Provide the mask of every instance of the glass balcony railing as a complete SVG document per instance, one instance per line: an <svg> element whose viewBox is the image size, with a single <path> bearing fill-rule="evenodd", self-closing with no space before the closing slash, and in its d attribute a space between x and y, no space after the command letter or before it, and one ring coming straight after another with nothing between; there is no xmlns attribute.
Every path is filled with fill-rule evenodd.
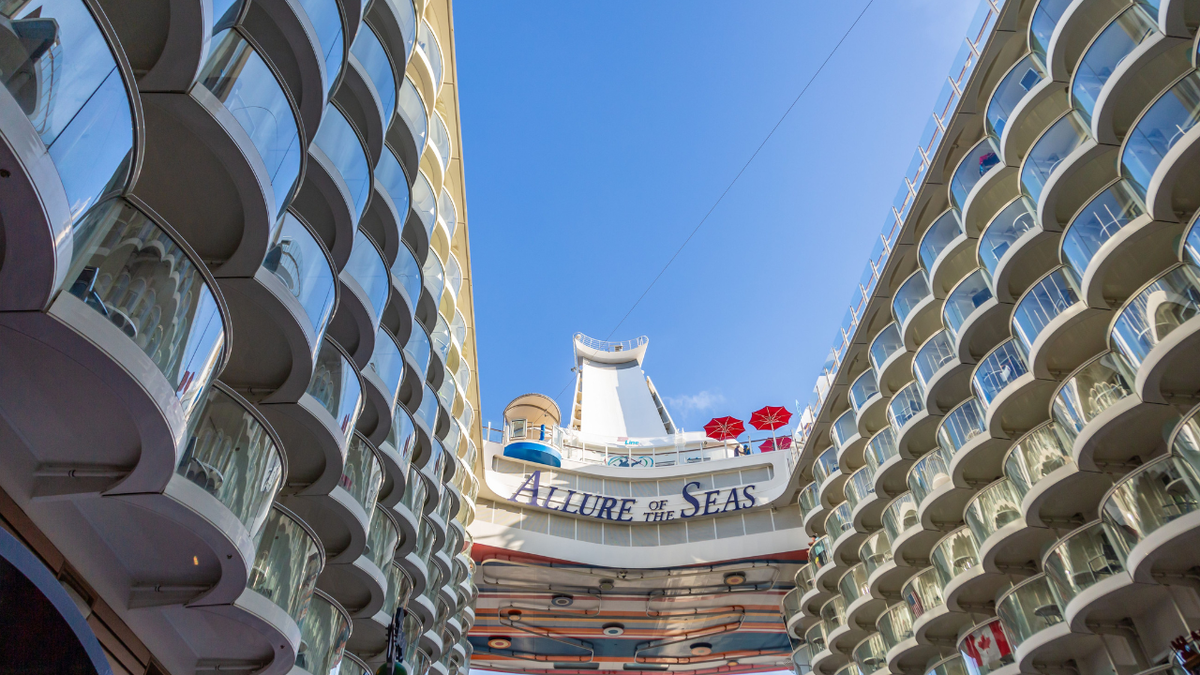
<svg viewBox="0 0 1200 675"><path fill-rule="evenodd" d="M454 343L460 347L466 344L467 328L465 318L461 312L456 309L455 314L450 323L450 329ZM469 381L469 365L468 368L468 380L459 382L464 388ZM465 359L460 365L460 372L465 363ZM456 379L458 374L456 372Z"/></svg>
<svg viewBox="0 0 1200 675"><path fill-rule="evenodd" d="M1040 62L1044 64L1051 39L1060 19L1068 6L1071 4L1071 0L1041 0L1034 12L1030 25L1029 45L1032 52L1039 58Z"/></svg>
<svg viewBox="0 0 1200 675"><path fill-rule="evenodd" d="M889 651L904 641L913 637L912 623L914 618L908 603L901 602L889 607L879 618L876 625L885 645Z"/></svg>
<svg viewBox="0 0 1200 675"><path fill-rule="evenodd" d="M413 588L412 582L408 575L398 563L387 564L386 572L387 578L387 590L382 610L387 617L395 616L396 609L407 605ZM338 675L343 675L344 671Z"/></svg>
<svg viewBox="0 0 1200 675"><path fill-rule="evenodd" d="M248 135L264 163L271 182L274 199L274 214L277 218L286 208L297 185L301 166L301 152L298 120L287 96L271 69L253 47L235 31L229 30L213 36L212 44L216 45L210 53L199 80L228 110ZM339 46L338 56L340 68L341 51ZM333 5L332 0L323 0Z"/></svg>
<svg viewBox="0 0 1200 675"><path fill-rule="evenodd" d="M989 223L981 235L978 250L978 259L988 280L993 279L1004 256L1014 243L1024 234L1035 227L1034 205L1025 197L1019 197L1004 208Z"/></svg>
<svg viewBox="0 0 1200 675"><path fill-rule="evenodd" d="M918 383L914 381L899 391L889 403L887 411L888 422L893 430L898 434L905 424L917 415L925 410L923 398L920 393Z"/></svg>
<svg viewBox="0 0 1200 675"><path fill-rule="evenodd" d="M919 349L913 361L912 369L922 395L927 392L930 381L937 372L956 357L952 336L947 330L941 330L930 337Z"/></svg>
<svg viewBox="0 0 1200 675"><path fill-rule="evenodd" d="M917 505L911 493L905 492L891 501L885 509L882 516L883 526L889 542L896 542L901 534L913 527L919 526L920 522L918 516Z"/></svg>
<svg viewBox="0 0 1200 675"><path fill-rule="evenodd" d="M407 342L403 351L409 356L417 370L419 378L423 381L427 373L432 352L429 338L424 329L419 323L414 322Z"/></svg>
<svg viewBox="0 0 1200 675"><path fill-rule="evenodd" d="M921 617L925 612L941 607L945 604L941 583L937 575L937 571L932 567L927 567L908 580L902 588L901 594L907 603L915 621Z"/></svg>
<svg viewBox="0 0 1200 675"><path fill-rule="evenodd" d="M1171 268L1148 284L1122 307L1111 328L1110 341L1121 353L1132 367L1139 368L1153 348L1183 323L1200 313L1200 279L1195 268L1185 264Z"/></svg>
<svg viewBox="0 0 1200 675"><path fill-rule="evenodd" d="M853 523L850 508L846 502L842 502L830 512L825 521L826 534L831 542L836 541L842 534L853 531Z"/></svg>
<svg viewBox="0 0 1200 675"><path fill-rule="evenodd" d="M1043 558L1043 570L1050 581L1058 606L1064 608L1082 592L1104 579L1124 571L1124 560L1101 521L1094 521L1064 536Z"/></svg>
<svg viewBox="0 0 1200 675"><path fill-rule="evenodd" d="M809 560L814 567L814 571L818 571L830 563L830 549L829 551L830 539L826 536L821 536L814 541L810 546L809 552Z"/></svg>
<svg viewBox="0 0 1200 675"><path fill-rule="evenodd" d="M868 577L864 563L859 563L854 565L843 575L838 584L838 589L848 606L860 598L869 596Z"/></svg>
<svg viewBox="0 0 1200 675"><path fill-rule="evenodd" d="M325 67L327 79L328 91L332 92L338 82L338 77L344 63L344 31L341 12L336 0L301 0L300 2L317 34L318 44Z"/></svg>
<svg viewBox="0 0 1200 675"><path fill-rule="evenodd" d="M350 275L365 292L367 301L374 312L377 322L380 318L388 299L390 284L390 278L388 269L381 253L372 240L360 230L356 232L350 257L343 271Z"/></svg>
<svg viewBox="0 0 1200 675"><path fill-rule="evenodd" d="M397 256L391 267L392 276L399 288L403 291L410 312L415 310L416 306L419 301L423 280L421 268L408 245L403 243L398 248Z"/></svg>
<svg viewBox="0 0 1200 675"><path fill-rule="evenodd" d="M1049 272L1025 292L1018 302L1011 318L1012 334L1020 341L1025 353L1030 353L1038 337L1048 324L1063 312L1080 301L1078 281L1070 267L1061 266Z"/></svg>
<svg viewBox="0 0 1200 675"><path fill-rule="evenodd" d="M894 318L899 325L903 326L911 315L913 310L931 294L927 279L923 270L918 270L901 284L895 295L892 305Z"/></svg>
<svg viewBox="0 0 1200 675"><path fill-rule="evenodd" d="M1013 483L1006 478L1002 478L986 487L973 497L964 510L964 518L976 541L982 544L992 535L1011 523L1020 519L1021 496Z"/></svg>
<svg viewBox="0 0 1200 675"><path fill-rule="evenodd" d="M437 202L432 186L422 170L418 170L416 179L413 184L411 191L411 207L424 227L426 234L431 236L436 220Z"/></svg>
<svg viewBox="0 0 1200 675"><path fill-rule="evenodd" d="M402 230L410 209L411 194L406 172L391 148L385 145L379 161L375 169L375 178L379 180L395 208L399 220L398 225Z"/></svg>
<svg viewBox="0 0 1200 675"><path fill-rule="evenodd" d="M446 267L446 282L445 286L446 290L450 292L453 297L457 298L462 284L463 278L461 266L453 252L451 252Z"/></svg>
<svg viewBox="0 0 1200 675"><path fill-rule="evenodd" d="M959 639L959 650L968 675L989 675L1013 663L1014 659L1011 639L1005 633L1003 625L998 618L993 618L975 627ZM1046 0L1040 4L1047 4Z"/></svg>
<svg viewBox="0 0 1200 675"><path fill-rule="evenodd" d="M973 438L985 431L985 413L978 400L972 397L960 404L949 412L939 424L937 431L937 440L940 452L944 458L953 458L963 446Z"/></svg>
<svg viewBox="0 0 1200 675"><path fill-rule="evenodd" d="M1200 71L1193 71L1160 96L1141 116L1127 136L1120 158L1121 173L1143 199L1153 176L1166 155L1200 119Z"/></svg>
<svg viewBox="0 0 1200 675"><path fill-rule="evenodd" d="M961 656L957 654L938 662L928 668L925 675L968 675Z"/></svg>
<svg viewBox="0 0 1200 675"><path fill-rule="evenodd" d="M391 396L389 400L389 409L394 406L395 398L398 392L404 369L404 363L399 347L390 333L382 327L377 331L374 349L369 361L369 367L377 374Z"/></svg>
<svg viewBox="0 0 1200 675"><path fill-rule="evenodd" d="M1173 450L1171 454L1151 461L1127 475L1115 485L1101 503L1100 515L1112 542L1118 550L1122 558L1126 558L1132 549L1153 533L1174 520L1200 509L1200 456L1192 452Z"/></svg>
<svg viewBox="0 0 1200 675"><path fill-rule="evenodd" d="M821 622L817 622L805 632L805 642L812 647L814 654L826 649L826 638L824 626Z"/></svg>
<svg viewBox="0 0 1200 675"><path fill-rule="evenodd" d="M406 74L397 92L397 112L409 129L419 156L423 152L428 138L428 119L425 104L419 91L411 79Z"/></svg>
<svg viewBox="0 0 1200 675"><path fill-rule="evenodd" d="M381 506L376 506L372 514L367 539L367 546L363 554L380 569L387 573L389 563L393 558L399 539L399 531L391 518L384 514Z"/></svg>
<svg viewBox="0 0 1200 675"><path fill-rule="evenodd" d="M328 596L319 591L314 594L303 620L300 624L301 632L301 640L295 662L296 667L314 675L322 675L340 671L344 649L351 632L351 621L345 610L332 602Z"/></svg>
<svg viewBox="0 0 1200 675"><path fill-rule="evenodd" d="M821 453L814 462L813 467L814 482L820 487L830 476L835 474L838 470L838 465L836 453L836 448L831 446Z"/></svg>
<svg viewBox="0 0 1200 675"><path fill-rule="evenodd" d="M820 508L820 500L818 494L818 485L815 481L805 486L805 488L800 492L799 499L800 510L804 517L816 510Z"/></svg>
<svg viewBox="0 0 1200 675"><path fill-rule="evenodd" d="M417 47L427 58L432 68L434 80L434 93L437 94L443 80L443 59L440 45L436 36L430 27L428 21L422 20L418 28L417 37Z"/></svg>
<svg viewBox="0 0 1200 675"><path fill-rule="evenodd" d="M868 577L883 565L892 560L892 551L887 534L882 530L869 536L860 547L859 556L865 567Z"/></svg>
<svg viewBox="0 0 1200 675"><path fill-rule="evenodd" d="M907 484L918 507L930 493L950 481L950 477L946 462L941 451L935 450L927 453L912 466L907 477Z"/></svg>
<svg viewBox="0 0 1200 675"><path fill-rule="evenodd" d="M989 407L1003 389L1028 371L1024 355L1021 351L1016 340L1010 338L992 350L979 364L972 375L972 389L984 408Z"/></svg>
<svg viewBox="0 0 1200 675"><path fill-rule="evenodd" d="M854 661L863 673L870 674L887 666L887 649L882 634L874 632L855 646L852 652Z"/></svg>
<svg viewBox="0 0 1200 675"><path fill-rule="evenodd" d="M815 584L814 579L814 572L810 564L805 564L800 567L795 576L795 585L800 589L802 594L813 589Z"/></svg>
<svg viewBox="0 0 1200 675"><path fill-rule="evenodd" d="M321 346L312 378L306 391L330 413L344 435L343 444L349 441L362 406L362 396L361 385L356 369L329 340L325 340Z"/></svg>
<svg viewBox="0 0 1200 675"><path fill-rule="evenodd" d="M1062 610L1058 605L1051 590L1049 581L1045 574L1038 574L1016 585L1001 596L996 605L996 612L1005 628L1006 635L1013 640L1011 645L1014 649L1037 633L1063 621Z"/></svg>
<svg viewBox="0 0 1200 675"><path fill-rule="evenodd" d="M446 226L451 241L455 234L457 226L457 208L453 198L447 189L443 188L439 197L438 210L438 215Z"/></svg>
<svg viewBox="0 0 1200 675"><path fill-rule="evenodd" d="M422 268L422 275L426 288L435 302L440 302L445 285L445 269L443 264L436 253L431 249L430 254L427 256Z"/></svg>
<svg viewBox="0 0 1200 675"><path fill-rule="evenodd" d="M1059 387L1052 401L1052 415L1060 431L1072 442L1089 422L1105 410L1133 393L1133 383L1136 377L1119 353L1109 351L1100 354L1078 368Z"/></svg>
<svg viewBox="0 0 1200 675"><path fill-rule="evenodd" d="M855 509L861 503L875 494L873 484L873 472L870 466L864 466L854 472L849 478L844 488L844 494L851 510Z"/></svg>
<svg viewBox="0 0 1200 675"><path fill-rule="evenodd" d="M306 226L288 211L278 222L270 237L268 251L261 266L274 274L300 303L317 338L314 348L318 345L331 316L336 296L336 282L333 262Z"/></svg>
<svg viewBox="0 0 1200 675"><path fill-rule="evenodd" d="M221 363L226 337L225 321L200 264L193 261L157 224L123 200L111 200L92 209L72 230L71 264L63 276L63 289L106 318L148 356L174 390L186 416L190 416L202 400Z"/></svg>
<svg viewBox="0 0 1200 675"><path fill-rule="evenodd" d="M256 556L248 578L247 587L272 601L299 624L309 607L317 579L325 563L323 548L317 538L308 527L289 513L277 506L272 508L256 540Z"/></svg>
<svg viewBox="0 0 1200 675"><path fill-rule="evenodd" d="M986 137L973 147L960 162L953 175L950 185L950 198L953 206L961 211L971 191L983 176L993 167L1000 164L997 147L991 137Z"/></svg>
<svg viewBox="0 0 1200 675"><path fill-rule="evenodd" d="M845 618L846 602L844 598L839 595L835 595L822 605L820 611L821 619L824 626L825 634L827 639L835 630L845 624Z"/></svg>
<svg viewBox="0 0 1200 675"><path fill-rule="evenodd" d="M861 411L866 402L879 393L876 372L872 369L867 369L864 373L854 380L849 391L849 398L854 411L857 413Z"/></svg>
<svg viewBox="0 0 1200 675"><path fill-rule="evenodd" d="M352 438L348 450L342 475L339 483L364 510L368 515L373 513L380 488L383 481L383 469L382 464L369 444L359 435Z"/></svg>
<svg viewBox="0 0 1200 675"><path fill-rule="evenodd" d="M1027 93L1045 78L1041 65L1032 55L1028 55L1011 68L993 93L987 107L986 114L987 131L992 138L998 142L1013 112Z"/></svg>
<svg viewBox="0 0 1200 675"><path fill-rule="evenodd" d="M942 317L950 338L956 341L961 330L966 321L976 309L994 297L983 269L978 269L961 281L951 290L944 303Z"/></svg>
<svg viewBox="0 0 1200 675"><path fill-rule="evenodd" d="M937 219L926 231L921 238L919 246L920 264L927 274L931 272L934 264L945 249L953 242L965 234L957 210L951 209Z"/></svg>
<svg viewBox="0 0 1200 675"><path fill-rule="evenodd" d="M894 322L884 327L871 343L869 350L869 358L877 376L882 369L883 364L894 354L904 349L904 342L899 333L899 325Z"/></svg>
<svg viewBox="0 0 1200 675"><path fill-rule="evenodd" d="M1117 17L1093 41L1077 67L1071 86L1071 99L1074 106L1089 124L1099 95L1104 86L1120 64L1130 53L1149 36L1157 33L1156 19L1151 19L1142 8L1135 3Z"/></svg>
<svg viewBox="0 0 1200 675"><path fill-rule="evenodd" d="M836 670L834 675L864 675L857 663L850 661Z"/></svg>
<svg viewBox="0 0 1200 675"><path fill-rule="evenodd" d="M1063 235L1060 251L1060 258L1073 269L1077 277L1082 278L1094 257L1105 243L1132 221L1145 213L1145 209L1139 197L1125 180L1118 180L1096 196L1073 217Z"/></svg>
<svg viewBox="0 0 1200 675"><path fill-rule="evenodd" d="M257 535L269 513L271 504L283 481L285 459L267 428L247 405L218 386L209 390L202 409L189 420L186 448L176 467L176 473L202 488L227 508L246 528L251 537Z"/></svg>
<svg viewBox="0 0 1200 675"><path fill-rule="evenodd" d="M1021 182L1023 193L1036 203L1048 179L1061 162L1085 140L1090 137L1090 133L1086 124L1077 112L1070 111L1047 129L1036 142L1026 157L1021 169Z"/></svg>
<svg viewBox="0 0 1200 675"><path fill-rule="evenodd" d="M800 604L799 600L802 590L798 588L794 588L785 595L781 603L782 612L786 623L801 612Z"/></svg>
<svg viewBox="0 0 1200 675"><path fill-rule="evenodd" d="M850 439L858 435L858 430L855 411L851 408L839 416L834 422L831 428L830 432L836 448L841 449L848 443Z"/></svg>
<svg viewBox="0 0 1200 675"><path fill-rule="evenodd" d="M897 456L898 452L895 431L890 427L885 427L873 436L868 443L864 454L867 467L871 469L873 475L878 472L881 466L891 458Z"/></svg>
<svg viewBox="0 0 1200 675"><path fill-rule="evenodd" d="M329 105L313 141L329 158L341 176L348 190L353 204L355 218L361 217L371 190L371 173L366 151L358 133L342 113L336 106Z"/></svg>
<svg viewBox="0 0 1200 675"><path fill-rule="evenodd" d="M1051 421L1037 427L1027 433L1016 441L1006 455L1003 466L1003 473L1013 484L1018 494L1024 496L1038 483L1049 474L1063 466L1074 463L1060 431L1055 422Z"/></svg>
<svg viewBox="0 0 1200 675"><path fill-rule="evenodd" d="M432 123L430 126L430 145L435 150L438 163L442 170L445 171L449 163L451 150L451 143L450 136L445 123L440 114L435 110L432 117Z"/></svg>
<svg viewBox="0 0 1200 675"><path fill-rule="evenodd" d="M938 580L943 588L960 575L970 570L979 564L978 542L969 527L963 526L951 532L941 539L934 547L931 553L931 561L936 572Z"/></svg>
<svg viewBox="0 0 1200 675"><path fill-rule="evenodd" d="M384 127L388 126L394 113L396 98L396 72L387 53L370 24L364 24L359 30L350 50L366 71L380 98L383 115Z"/></svg>

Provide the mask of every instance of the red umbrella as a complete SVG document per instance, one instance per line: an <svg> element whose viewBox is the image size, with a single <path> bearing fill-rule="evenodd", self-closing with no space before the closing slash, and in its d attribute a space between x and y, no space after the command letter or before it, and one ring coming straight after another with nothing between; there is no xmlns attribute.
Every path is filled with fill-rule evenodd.
<svg viewBox="0 0 1200 675"><path fill-rule="evenodd" d="M791 437L786 437L782 438L776 439L775 438L764 441L759 447L760 452L768 452L776 450L783 450L790 449L792 440Z"/></svg>
<svg viewBox="0 0 1200 675"><path fill-rule="evenodd" d="M726 416L712 419L704 428L708 437L718 440L726 440L735 438L744 432L745 428L743 422L736 418Z"/></svg>
<svg viewBox="0 0 1200 675"><path fill-rule="evenodd" d="M787 424L790 420L792 415L786 408L777 406L765 406L765 407L753 413L750 419L750 424L759 430L774 430Z"/></svg>

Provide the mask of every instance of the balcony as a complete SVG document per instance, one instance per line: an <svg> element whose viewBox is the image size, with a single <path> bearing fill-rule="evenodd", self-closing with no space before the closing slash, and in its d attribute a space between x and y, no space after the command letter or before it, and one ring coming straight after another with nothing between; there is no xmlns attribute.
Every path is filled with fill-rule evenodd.
<svg viewBox="0 0 1200 675"><path fill-rule="evenodd" d="M374 349L375 336L388 300L391 284L389 271L381 251L360 229L354 236L354 245L347 262L339 276L342 285L341 302L329 328L329 334L350 353L352 359L359 368L366 366Z"/></svg>
<svg viewBox="0 0 1200 675"><path fill-rule="evenodd" d="M1120 309L1109 330L1109 342L1137 372L1134 390L1144 401L1165 402L1172 394L1197 391L1200 387L1200 363L1185 355L1193 353L1200 321L1194 319L1200 311L1200 281L1195 268L1184 263L1169 269L1145 286Z"/></svg>
<svg viewBox="0 0 1200 675"><path fill-rule="evenodd" d="M931 416L927 410L917 382L915 381L899 391L889 403L887 414L890 426L895 435L897 449L902 457L913 458L932 445L937 419Z"/></svg>
<svg viewBox="0 0 1200 675"><path fill-rule="evenodd" d="M1067 534L1047 551L1042 561L1042 568L1050 582L1058 606L1066 622L1073 627L1082 626L1091 613L1103 607L1106 615L1116 614L1114 602L1131 597L1135 589L1126 571L1121 549L1117 546L1101 521L1094 521ZM1140 587L1143 594L1152 589Z"/></svg>
<svg viewBox="0 0 1200 675"><path fill-rule="evenodd" d="M1002 478L981 490L967 505L964 511L964 519L979 546L980 562L985 572L995 574L1003 573L1003 570L1027 564L1035 560L1048 542L1053 541L1055 535L1053 530L1028 527L1021 512L1021 496L1013 483L1006 478Z"/></svg>
<svg viewBox="0 0 1200 675"><path fill-rule="evenodd" d="M907 484L917 506L922 526L928 529L937 529L933 522L943 523L946 519L935 519L928 511L927 499L937 493L941 493L953 488L943 454L935 449L917 460L910 469L907 478ZM949 515L957 521L956 514L942 514ZM939 500L930 498L931 502Z"/></svg>
<svg viewBox="0 0 1200 675"><path fill-rule="evenodd" d="M922 234L918 249L920 264L936 297L944 298L949 291L974 265L972 242L966 235L957 211L951 208L941 216Z"/></svg>
<svg viewBox="0 0 1200 675"><path fill-rule="evenodd" d="M799 598L803 590L799 588L795 588L784 595L781 605L785 623L791 636L801 640L804 634L796 635L796 630L803 615L800 610Z"/></svg>
<svg viewBox="0 0 1200 675"><path fill-rule="evenodd" d="M873 472L871 466L865 466L852 473L844 487L846 502L850 508L855 529L866 531L872 531L878 528L881 524L880 518L884 502L876 496L874 487Z"/></svg>
<svg viewBox="0 0 1200 675"><path fill-rule="evenodd" d="M941 454L949 460L947 465L954 485L960 488L967 488L970 495L970 488L993 480L999 473L1000 458L1007 445L1006 441L992 437L985 425L985 411L976 398L971 397L947 414L939 425L937 433L938 446Z"/></svg>
<svg viewBox="0 0 1200 675"><path fill-rule="evenodd" d="M882 498L898 494L905 490L905 481L908 469L911 465L911 460L899 455L894 431L889 426L880 431L869 441L864 454L867 467L871 468L874 484L874 489L878 497Z"/></svg>
<svg viewBox="0 0 1200 675"><path fill-rule="evenodd" d="M938 316L936 310L937 302L928 285L924 270L918 269L903 282L897 290L892 302L892 310L906 349L914 350L938 329Z"/></svg>
<svg viewBox="0 0 1200 675"><path fill-rule="evenodd" d="M980 564L978 545L969 528L964 526L951 531L940 539L933 548L930 558L937 575L946 604L950 611L965 612L977 611L987 606L997 592L1008 580L1003 576L987 574ZM956 626L961 629L962 624Z"/></svg>
<svg viewBox="0 0 1200 675"><path fill-rule="evenodd" d="M351 631L351 622L349 614L332 598L316 590L301 623L301 645L296 657L296 668L314 675L323 675L337 669L342 661L343 652Z"/></svg>
<svg viewBox="0 0 1200 675"><path fill-rule="evenodd" d="M417 34L417 47L414 53L414 61L419 54L424 69L418 69L423 80L423 91L429 106L435 101L442 84L444 64L440 45L436 35L426 20L421 20Z"/></svg>
<svg viewBox="0 0 1200 675"><path fill-rule="evenodd" d="M1001 638L1006 645L1011 645L1011 640L1005 636L1004 628L999 618L991 618L978 625L960 637L957 645L968 675L991 675L995 673L1015 672L1015 668L1010 668L1014 663L1014 657L1010 649L998 647L990 651L982 651L975 645L982 644L999 644ZM1040 4L1048 4L1044 1Z"/></svg>
<svg viewBox="0 0 1200 675"><path fill-rule="evenodd" d="M850 567L840 580L838 586L838 590L847 603L846 614L848 624L856 626L865 625L872 625L884 608L883 602L871 596L867 573L865 565L861 562Z"/></svg>
<svg viewBox="0 0 1200 675"><path fill-rule="evenodd" d="M856 415L858 434L864 438L868 438L880 429L886 425L886 403L879 389L875 369L868 368L852 382L849 391L849 400Z"/></svg>
<svg viewBox="0 0 1200 675"><path fill-rule="evenodd" d="M414 80L406 73L397 92L397 99L395 123L391 125L388 135L389 144L396 149L401 163L404 167L417 167L428 143L428 108Z"/></svg>
<svg viewBox="0 0 1200 675"><path fill-rule="evenodd" d="M949 194L951 205L961 213L965 213L972 200L973 193L977 185L983 182L983 177L996 167L1003 167L996 147L991 137L985 137L966 153L956 168L950 181Z"/></svg>
<svg viewBox="0 0 1200 675"><path fill-rule="evenodd" d="M898 323L894 322L884 327L872 341L869 350L869 359L876 374L878 385L883 396L890 396L908 383L911 378L911 367L912 353L908 352L901 337Z"/></svg>
<svg viewBox="0 0 1200 675"><path fill-rule="evenodd" d="M948 295L943 306L942 319L949 337L954 343L955 358L961 363L967 364L975 362L1001 339L1004 327L1004 317L1007 313L1008 306L998 304L989 285L984 270L977 269L959 282Z"/></svg>
<svg viewBox="0 0 1200 675"><path fill-rule="evenodd" d="M853 519L850 506L847 502L843 502L830 512L826 519L825 527L832 543L831 554L839 560L851 565L856 558L858 549L865 535L855 530L853 526Z"/></svg>
<svg viewBox="0 0 1200 675"><path fill-rule="evenodd" d="M850 474L852 466L856 467L862 465L865 440L859 433L855 410L851 408L840 415L834 422L830 430L831 438L835 447L839 467L843 473Z"/></svg>
<svg viewBox="0 0 1200 675"><path fill-rule="evenodd" d="M914 618L908 604L903 601L890 607L881 616L876 625L885 645L888 649L887 654L888 667L893 672L917 671L923 668L927 660L936 653L935 648L918 644L913 633Z"/></svg>
<svg viewBox="0 0 1200 675"><path fill-rule="evenodd" d="M1065 266L1059 266L1049 272L1026 291L1018 301L1012 315L1011 324L1012 333L1019 341L1034 375L1041 379L1050 379L1052 373L1070 372L1085 360L1104 348L1104 328L1110 318L1110 311L1090 308L1081 301L1078 281L1072 269Z"/></svg>
<svg viewBox="0 0 1200 675"><path fill-rule="evenodd" d="M825 516L828 512L821 503L818 493L818 486L816 482L809 482L800 492L798 501L806 532L811 536L821 534L817 525L819 524L823 527Z"/></svg>
<svg viewBox="0 0 1200 675"><path fill-rule="evenodd" d="M258 540L258 547L247 583L247 591L235 602L236 606L243 607L255 617L255 623L260 621L286 636L299 636L299 628L311 603L317 578L325 565L324 551L314 532L289 512L276 505L270 512ZM293 651L288 655L289 661L297 653L299 645L292 645Z"/></svg>
<svg viewBox="0 0 1200 675"><path fill-rule="evenodd" d="M1025 57L1012 66L993 92L988 102L985 116L987 133L1000 148L1005 147L1002 140L1009 121L1015 117L1022 103L1033 89L1045 79L1040 62L1031 54Z"/></svg>
<svg viewBox="0 0 1200 675"><path fill-rule="evenodd" d="M928 559L929 548L936 539L936 533L922 530L916 502L911 493L905 492L891 501L885 509L882 517L884 530L891 545L893 558L898 566L907 567L914 567L920 562Z"/></svg>
<svg viewBox="0 0 1200 675"><path fill-rule="evenodd" d="M377 332L373 352L362 374L365 387L365 403L356 428L367 437L372 443L377 445L386 439L397 407L396 403L405 369L405 363L395 337L385 328L381 326Z"/></svg>
<svg viewBox="0 0 1200 675"><path fill-rule="evenodd" d="M1063 621L1062 609L1057 603L1045 574L1038 574L1018 583L998 598L996 605L996 613L1004 627L1014 653L1014 659L1018 666L1030 667L1035 662L1062 662L1076 656L1082 656L1100 648L1095 637L1072 633Z"/></svg>
<svg viewBox="0 0 1200 675"><path fill-rule="evenodd" d="M967 615L959 612L952 612L947 608L942 592L941 584L933 567L928 567L916 574L906 583L902 591L902 596L906 601L914 618L913 627L914 637L919 644L931 644L955 638L960 626L970 623Z"/></svg>
<svg viewBox="0 0 1200 675"><path fill-rule="evenodd" d="M846 477L838 468L836 448L831 446L819 455L814 461L812 470L815 482L818 486L818 492L822 505L827 508L831 508L843 499L843 487Z"/></svg>
<svg viewBox="0 0 1200 675"><path fill-rule="evenodd" d="M972 375L972 389L985 411L985 425L993 437L1013 437L1031 428L1045 419L1054 385L1054 381L1037 379L1028 370L1027 360L1016 339L1009 339L998 346L979 363Z"/></svg>
<svg viewBox="0 0 1200 675"><path fill-rule="evenodd" d="M1195 178L1196 169L1193 149L1198 132L1192 132L1200 118L1200 71L1193 71L1177 82L1142 113L1127 136L1121 149L1119 163L1121 174L1142 198L1154 219L1176 220L1177 214L1191 213L1200 203L1194 195L1199 186Z"/></svg>
<svg viewBox="0 0 1200 675"><path fill-rule="evenodd" d="M842 655L849 653L855 644L865 636L866 632L857 626L849 624L846 620L846 600L840 595L835 595L822 606L821 612L828 648Z"/></svg>
<svg viewBox="0 0 1200 675"><path fill-rule="evenodd" d="M1080 61L1072 79L1070 92L1072 105L1090 126L1106 85L1125 59L1143 42L1153 35L1159 34L1156 17L1152 19L1141 6L1134 4L1115 18L1100 34L1095 37ZM1105 96L1105 103L1109 102L1109 97Z"/></svg>
<svg viewBox="0 0 1200 675"><path fill-rule="evenodd" d="M887 664L887 648L882 636L879 632L874 632L857 644L852 651L853 659L863 675L871 675L879 671L885 671Z"/></svg>
<svg viewBox="0 0 1200 675"><path fill-rule="evenodd" d="M868 586L871 597L881 597L889 593L898 593L902 584L911 574L911 570L907 568L898 568L894 561L886 532L882 530L868 536L860 547L859 554L868 577Z"/></svg>
<svg viewBox="0 0 1200 675"><path fill-rule="evenodd" d="M913 360L913 372L921 395L928 410L939 413L947 410L963 398L967 391L967 378L970 370L959 362L953 339L948 331L942 330L936 333L921 346Z"/></svg>
<svg viewBox="0 0 1200 675"><path fill-rule="evenodd" d="M1030 284L1052 266L1053 248L1053 237L1037 226L1035 213L1036 205L1026 197L1017 197L1001 209L988 223L981 235L978 250L978 259L989 285L1000 302L1009 303L1022 293Z"/></svg>
<svg viewBox="0 0 1200 675"><path fill-rule="evenodd" d="M1069 438L1055 421L1050 421L1035 428L1015 441L1004 460L1004 473L1022 497L1022 511L1027 522L1035 526L1044 527L1069 523L1076 514L1086 512L1092 508L1111 484L1111 480L1106 474L1080 470L1071 455Z"/></svg>

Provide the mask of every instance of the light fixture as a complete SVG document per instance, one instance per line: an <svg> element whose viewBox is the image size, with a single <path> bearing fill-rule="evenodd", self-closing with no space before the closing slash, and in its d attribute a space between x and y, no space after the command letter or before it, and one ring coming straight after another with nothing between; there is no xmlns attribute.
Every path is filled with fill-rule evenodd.
<svg viewBox="0 0 1200 675"><path fill-rule="evenodd" d="M573 604L573 597L565 594L557 594L552 597L551 604L558 607L567 607Z"/></svg>
<svg viewBox="0 0 1200 675"><path fill-rule="evenodd" d="M690 644L690 651L693 656L709 656L712 652L712 648L711 643L701 642Z"/></svg>
<svg viewBox="0 0 1200 675"><path fill-rule="evenodd" d="M742 572L731 572L724 575L724 583L729 586L733 586L740 585L746 582L746 575Z"/></svg>
<svg viewBox="0 0 1200 675"><path fill-rule="evenodd" d="M736 666L738 665L738 661L736 660L731 660L726 664L729 666Z"/></svg>
<svg viewBox="0 0 1200 675"><path fill-rule="evenodd" d="M501 609L501 614L512 621L520 621L522 616L522 611L518 609L512 608Z"/></svg>
<svg viewBox="0 0 1200 675"><path fill-rule="evenodd" d="M487 644L490 648L497 649L508 649L511 645L511 640L503 637L493 637L488 639Z"/></svg>
<svg viewBox="0 0 1200 675"><path fill-rule="evenodd" d="M625 629L622 623L609 623L603 625L602 630L603 634L611 637L615 637L623 635Z"/></svg>
<svg viewBox="0 0 1200 675"><path fill-rule="evenodd" d="M611 579L602 579L599 583L600 590L605 591L609 591L615 589L615 581Z"/></svg>

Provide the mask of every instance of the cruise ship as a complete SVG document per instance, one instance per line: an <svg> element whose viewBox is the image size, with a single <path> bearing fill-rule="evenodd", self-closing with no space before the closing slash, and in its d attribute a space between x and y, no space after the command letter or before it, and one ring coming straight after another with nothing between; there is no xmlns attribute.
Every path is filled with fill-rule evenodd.
<svg viewBox="0 0 1200 675"><path fill-rule="evenodd" d="M358 675L401 665L415 675L465 675L469 670L475 591L467 527L474 517L476 449L481 445L474 324L451 3L445 0L12 0L0 4L0 546L0 671L8 673Z"/></svg>

